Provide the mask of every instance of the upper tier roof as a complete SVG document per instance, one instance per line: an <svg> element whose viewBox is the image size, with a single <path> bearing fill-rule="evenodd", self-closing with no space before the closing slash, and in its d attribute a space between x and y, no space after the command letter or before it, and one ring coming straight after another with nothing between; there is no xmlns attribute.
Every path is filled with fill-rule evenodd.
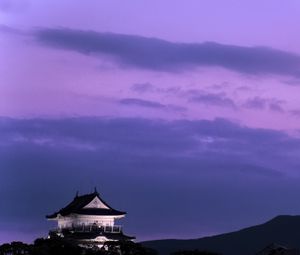
<svg viewBox="0 0 300 255"><path fill-rule="evenodd" d="M63 216L66 216L71 214L92 215L115 216L119 216L124 215L127 213L125 212L119 211L114 209L101 199L98 192L96 190L93 193L80 196L76 195L76 196L72 202L65 207L61 209L53 214L45 216L47 217L45 218L51 219L55 219L59 214Z"/></svg>

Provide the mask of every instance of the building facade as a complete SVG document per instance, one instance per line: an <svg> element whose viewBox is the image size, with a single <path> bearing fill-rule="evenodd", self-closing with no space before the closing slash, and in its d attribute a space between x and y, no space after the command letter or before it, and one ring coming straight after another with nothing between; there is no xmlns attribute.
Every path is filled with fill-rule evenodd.
<svg viewBox="0 0 300 255"><path fill-rule="evenodd" d="M120 225L115 224L117 220L125 217L126 212L119 211L114 209L105 202L100 196L96 189L93 193L83 195L79 196L78 193L70 204L65 207L50 215L45 217L49 220L57 221L57 229L53 230L49 232L49 238L63 238L80 246L90 248L97 247L101 248L107 241L117 241L132 240L136 238L125 235Z"/></svg>

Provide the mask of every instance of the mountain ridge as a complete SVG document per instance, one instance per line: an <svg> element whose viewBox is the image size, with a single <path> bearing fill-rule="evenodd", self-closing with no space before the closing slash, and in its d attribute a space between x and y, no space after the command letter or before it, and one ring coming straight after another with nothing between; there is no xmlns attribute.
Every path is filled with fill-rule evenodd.
<svg viewBox="0 0 300 255"><path fill-rule="evenodd" d="M300 215L279 215L264 223L248 227L235 231L227 233L211 236L193 239L172 239L156 240L141 242L144 246L155 249L159 252L160 255L166 255L179 250L193 250L195 249L211 251L220 253L224 255L253 255L271 243L275 243L292 248L296 248L300 249Z"/></svg>

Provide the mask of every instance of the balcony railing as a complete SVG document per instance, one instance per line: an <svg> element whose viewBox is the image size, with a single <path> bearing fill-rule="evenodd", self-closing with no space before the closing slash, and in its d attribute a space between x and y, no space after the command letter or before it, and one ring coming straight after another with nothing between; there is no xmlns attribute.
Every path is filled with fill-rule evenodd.
<svg viewBox="0 0 300 255"><path fill-rule="evenodd" d="M122 232L122 226L120 225L115 225L111 226L107 225L108 226L100 226L93 224L95 225L84 225L69 227L56 229L52 231L57 233L65 231L76 232L88 232L107 233L118 233Z"/></svg>

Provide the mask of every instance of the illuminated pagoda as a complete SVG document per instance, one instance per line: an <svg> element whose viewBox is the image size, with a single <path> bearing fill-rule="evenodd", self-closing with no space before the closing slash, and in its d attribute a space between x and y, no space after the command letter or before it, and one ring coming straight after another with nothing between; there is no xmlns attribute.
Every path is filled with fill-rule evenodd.
<svg viewBox="0 0 300 255"><path fill-rule="evenodd" d="M97 247L101 248L106 241L117 241L132 240L136 238L128 236L123 234L122 227L119 225L115 225L115 221L125 217L126 212L119 211L114 209L104 202L95 188L95 192L88 194L79 196L78 192L72 202L54 214L46 216L47 219L57 221L58 225L57 229L50 231L49 238L55 238L60 237L79 245L80 246L89 248Z"/></svg>

